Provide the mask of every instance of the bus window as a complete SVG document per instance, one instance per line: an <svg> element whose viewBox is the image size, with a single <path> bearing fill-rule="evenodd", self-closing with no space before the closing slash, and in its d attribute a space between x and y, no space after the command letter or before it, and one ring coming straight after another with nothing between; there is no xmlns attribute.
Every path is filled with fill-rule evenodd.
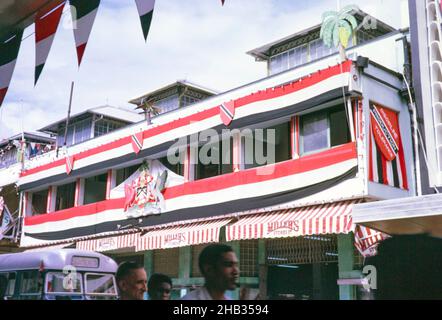
<svg viewBox="0 0 442 320"><path fill-rule="evenodd" d="M46 293L51 294L67 294L65 293L74 294L82 294L82 287L81 274L78 273L71 277L67 277L65 273L59 272L48 272L46 276Z"/></svg>
<svg viewBox="0 0 442 320"><path fill-rule="evenodd" d="M8 276L8 280L5 295L5 297L8 298L12 297L14 294L15 287L16 281L16 274L15 272L11 272Z"/></svg>
<svg viewBox="0 0 442 320"><path fill-rule="evenodd" d="M90 297L88 298L97 299L116 298L117 294L116 290L115 279L113 275L107 274L103 274L87 273L85 276L85 282L86 294Z"/></svg>
<svg viewBox="0 0 442 320"><path fill-rule="evenodd" d="M20 283L20 292L21 298L26 299L40 299L41 297L43 285L43 281L41 273L37 269L32 271L25 271L21 272Z"/></svg>

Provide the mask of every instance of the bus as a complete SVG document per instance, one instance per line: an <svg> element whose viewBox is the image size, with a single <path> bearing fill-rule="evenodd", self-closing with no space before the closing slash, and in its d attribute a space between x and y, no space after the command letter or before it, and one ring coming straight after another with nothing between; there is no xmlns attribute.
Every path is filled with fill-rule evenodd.
<svg viewBox="0 0 442 320"><path fill-rule="evenodd" d="M58 249L56 250L47 250L0 255L0 300L109 300L118 299L115 275L117 268L116 262L107 256L95 252L72 249Z"/></svg>

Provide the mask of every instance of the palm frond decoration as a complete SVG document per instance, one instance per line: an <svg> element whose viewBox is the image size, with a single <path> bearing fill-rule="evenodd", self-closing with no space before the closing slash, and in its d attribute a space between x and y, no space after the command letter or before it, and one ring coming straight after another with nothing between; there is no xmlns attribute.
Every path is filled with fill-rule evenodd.
<svg viewBox="0 0 442 320"><path fill-rule="evenodd" d="M155 105L155 101L152 99L143 98L141 101L140 105L138 105L136 109L141 109L143 110L146 117L147 123L149 125L151 125L151 120L152 116L156 116L156 115L160 114L161 109Z"/></svg>
<svg viewBox="0 0 442 320"><path fill-rule="evenodd" d="M357 20L351 13L359 10L359 7L355 5L349 5L338 11L328 11L322 14L322 26L320 32L320 37L328 48L334 47L338 47L343 58L346 59L345 50L348 46L350 38L356 30L358 26Z"/></svg>

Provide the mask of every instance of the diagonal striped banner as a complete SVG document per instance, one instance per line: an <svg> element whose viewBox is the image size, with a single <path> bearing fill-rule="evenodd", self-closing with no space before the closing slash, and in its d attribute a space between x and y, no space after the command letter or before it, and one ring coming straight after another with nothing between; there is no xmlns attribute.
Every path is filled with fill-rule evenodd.
<svg viewBox="0 0 442 320"><path fill-rule="evenodd" d="M234 101L229 101L231 102L227 102L220 105L220 116L223 123L227 126L233 121L235 113L235 105Z"/></svg>
<svg viewBox="0 0 442 320"><path fill-rule="evenodd" d="M68 175L72 172L74 165L74 160L75 162L74 156L67 156L66 159L66 172Z"/></svg>
<svg viewBox="0 0 442 320"><path fill-rule="evenodd" d="M131 141L132 147L135 153L138 154L141 150L143 146L143 132L139 132L131 136Z"/></svg>

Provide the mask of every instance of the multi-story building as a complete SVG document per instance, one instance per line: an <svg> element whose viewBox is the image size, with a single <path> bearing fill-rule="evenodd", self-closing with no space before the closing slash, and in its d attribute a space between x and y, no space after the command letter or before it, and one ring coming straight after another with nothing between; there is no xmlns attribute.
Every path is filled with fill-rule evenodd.
<svg viewBox="0 0 442 320"><path fill-rule="evenodd" d="M149 125L145 120L52 153L44 159L27 161L18 182L22 196L22 248L34 250L43 247L74 247L107 253L118 261L130 259L143 263L148 273L161 272L173 277L176 297L203 283L197 264L197 256L206 243L224 241L234 246L240 260L241 284L262 297L308 299L357 299L356 287L342 280L360 277L361 256L355 245L362 251L381 238L382 234L354 225L352 210L356 203L415 196L415 182L411 122L407 101L402 96L404 86L401 75L406 64L406 35L377 20L377 29L373 30L363 24L353 38L346 62L341 60L337 53L324 47L319 39L319 25L249 52L257 59L266 61L268 74L265 78L218 95L207 94L201 101L156 116ZM377 135L387 127L396 148L392 152ZM32 203L36 198L43 204L38 212L32 211ZM368 15L359 11L356 16L361 23ZM175 94L176 102L187 93ZM143 97L133 100L138 106Z"/></svg>
<svg viewBox="0 0 442 320"><path fill-rule="evenodd" d="M19 212L19 196L18 188L16 184L25 161L37 157L54 149L55 145L55 139L46 134L39 132L24 132L0 141L0 237L0 252L8 252L18 250L19 226L18 212Z"/></svg>
<svg viewBox="0 0 442 320"><path fill-rule="evenodd" d="M442 46L442 15L440 1L431 0L419 1L409 0L410 14L410 30L412 62L412 76L407 80L410 84L410 95L414 95L410 105L413 116L413 131L414 151L416 162L416 170L417 193L414 197L358 205L355 214L355 221L362 225L369 226L393 235L420 234L427 234L437 237L442 237L442 216L440 208L442 199L440 194L442 185Z"/></svg>

